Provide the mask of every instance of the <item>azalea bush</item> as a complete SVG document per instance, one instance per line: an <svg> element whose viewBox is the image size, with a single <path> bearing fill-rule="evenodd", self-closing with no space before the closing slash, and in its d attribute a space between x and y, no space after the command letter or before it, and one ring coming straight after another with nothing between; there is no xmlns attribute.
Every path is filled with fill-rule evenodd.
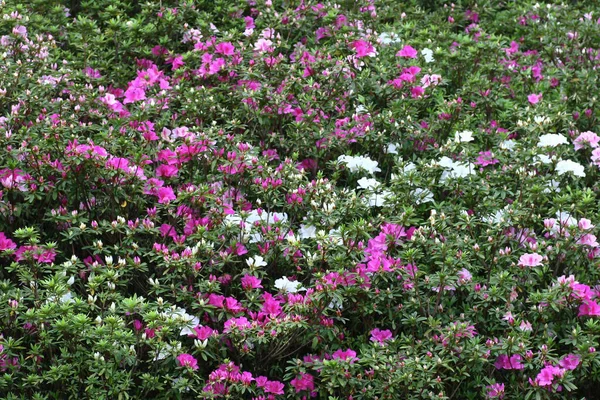
<svg viewBox="0 0 600 400"><path fill-rule="evenodd" d="M7 399L121 398L340 399L593 399L600 381L600 246L598 242L600 142L597 108L600 9L591 3L460 1L450 5L439 2L271 0L126 2L122 1L62 1L0 2L0 394Z"/></svg>

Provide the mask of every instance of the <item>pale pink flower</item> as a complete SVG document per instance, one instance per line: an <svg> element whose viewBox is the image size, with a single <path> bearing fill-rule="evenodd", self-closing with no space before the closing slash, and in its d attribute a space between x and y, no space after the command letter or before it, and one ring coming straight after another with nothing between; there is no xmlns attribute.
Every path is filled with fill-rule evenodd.
<svg viewBox="0 0 600 400"><path fill-rule="evenodd" d="M584 148L586 145L594 148L598 147L600 141L600 137L592 131L587 131L580 134L574 141L574 149L577 150Z"/></svg>
<svg viewBox="0 0 600 400"><path fill-rule="evenodd" d="M518 265L522 267L534 267L542 265L542 263L543 257L540 255L536 253L531 253L529 254L525 254L521 256L519 260Z"/></svg>

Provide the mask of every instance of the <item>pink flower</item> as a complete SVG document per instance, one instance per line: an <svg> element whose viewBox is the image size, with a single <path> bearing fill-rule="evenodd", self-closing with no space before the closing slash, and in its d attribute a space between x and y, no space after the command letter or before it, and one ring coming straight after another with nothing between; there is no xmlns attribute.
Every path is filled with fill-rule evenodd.
<svg viewBox="0 0 600 400"><path fill-rule="evenodd" d="M600 148L597 148L592 151L591 161L597 166L600 167Z"/></svg>
<svg viewBox="0 0 600 400"><path fill-rule="evenodd" d="M197 370L198 368L198 362L192 355L185 353L178 355L177 360L180 366L185 367L191 368L193 370Z"/></svg>
<svg viewBox="0 0 600 400"><path fill-rule="evenodd" d="M537 104L541 99L542 98L542 94L541 93L539 94L532 94L528 95L528 101L533 105Z"/></svg>
<svg viewBox="0 0 600 400"><path fill-rule="evenodd" d="M125 100L122 102L125 104L131 103L142 100L146 99L146 95L144 89L139 87L131 86L130 86L125 93Z"/></svg>
<svg viewBox="0 0 600 400"><path fill-rule="evenodd" d="M383 345L388 341L392 340L393 338L392 332L389 330L381 330L377 328L373 329L370 333L371 335L370 340L374 342L378 342L379 344Z"/></svg>
<svg viewBox="0 0 600 400"><path fill-rule="evenodd" d="M414 98L420 98L424 96L424 88L420 86L416 86L412 88L411 89L411 96Z"/></svg>
<svg viewBox="0 0 600 400"><path fill-rule="evenodd" d="M356 356L356 352L350 349L348 349L344 351L340 349L338 350L332 354L332 358L334 359L338 359L347 361L351 363L359 359Z"/></svg>
<svg viewBox="0 0 600 400"><path fill-rule="evenodd" d="M586 300L588 301L585 301L580 305L579 310L578 316L600 316L600 306L596 302L591 300Z"/></svg>
<svg viewBox="0 0 600 400"><path fill-rule="evenodd" d="M295 389L296 393L305 390L310 391L314 390L314 379L312 375L306 373L302 373L295 377L290 383Z"/></svg>
<svg viewBox="0 0 600 400"><path fill-rule="evenodd" d="M412 58L417 58L418 53L416 49L409 45L406 45L395 55L399 57Z"/></svg>
<svg viewBox="0 0 600 400"><path fill-rule="evenodd" d="M599 243L595 240L597 239L595 235L590 234L586 234L581 236L577 243L578 244L586 245L592 247L598 247Z"/></svg>
<svg viewBox="0 0 600 400"><path fill-rule="evenodd" d="M584 148L586 145L594 148L598 147L600 141L600 137L593 132L587 131L580 134L574 141L574 149L577 150Z"/></svg>
<svg viewBox="0 0 600 400"><path fill-rule="evenodd" d="M173 190L170 186L165 186L167 187L162 187L158 189L158 193L159 203L162 204L168 203L172 200L176 200L176 197Z"/></svg>
<svg viewBox="0 0 600 400"><path fill-rule="evenodd" d="M235 48L232 43L228 42L222 42L224 43L220 43L215 46L215 52L223 55L228 56L234 55L235 51Z"/></svg>
<svg viewBox="0 0 600 400"><path fill-rule="evenodd" d="M548 365L542 369L535 379L534 383L535 383L539 386L551 386L555 377L561 378L564 374L566 370L562 368L550 365Z"/></svg>
<svg viewBox="0 0 600 400"><path fill-rule="evenodd" d="M278 381L268 381L264 384L264 388L263 388L266 393L270 393L278 395L283 395L284 393L283 388L284 390L284 384Z"/></svg>
<svg viewBox="0 0 600 400"><path fill-rule="evenodd" d="M485 167L489 165L493 165L498 163L499 161L500 160L494 158L493 153L490 151L485 151L483 152L479 152L479 155L475 163L476 164Z"/></svg>
<svg viewBox="0 0 600 400"><path fill-rule="evenodd" d="M16 247L16 243L12 241L13 240L7 238L3 232L0 232L0 251L10 250L14 250Z"/></svg>
<svg viewBox="0 0 600 400"><path fill-rule="evenodd" d="M199 325L193 328L194 331L193 336L198 339L201 340L205 340L209 338L212 334L216 332L211 328L206 326L201 326Z"/></svg>
<svg viewBox="0 0 600 400"><path fill-rule="evenodd" d="M458 272L458 284L465 284L471 281L472 279L472 275L465 267Z"/></svg>
<svg viewBox="0 0 600 400"><path fill-rule="evenodd" d="M513 354L510 358L506 355L502 355L498 356L496 363L494 364L497 369L516 370L520 370L524 369L523 363L521 365L522 356L518 354Z"/></svg>
<svg viewBox="0 0 600 400"><path fill-rule="evenodd" d="M367 56L372 57L376 55L377 53L375 49L372 44L366 41L362 40L356 40L349 45L356 51L356 57L361 58Z"/></svg>
<svg viewBox="0 0 600 400"><path fill-rule="evenodd" d="M486 387L487 391L486 394L486 398L489 399L503 399L505 394L505 387L503 383L496 383Z"/></svg>
<svg viewBox="0 0 600 400"><path fill-rule="evenodd" d="M577 368L577 367L580 363L580 358L578 355L574 354L567 354L559 363L560 367L561 367L567 370L573 370Z"/></svg>
<svg viewBox="0 0 600 400"><path fill-rule="evenodd" d="M533 253L529 254L525 254L521 256L519 260L518 265L522 267L534 267L542 265L542 263L543 257L540 255L536 253Z"/></svg>
<svg viewBox="0 0 600 400"><path fill-rule="evenodd" d="M261 281L262 280L254 276L246 274L241 279L242 288L245 290L257 289L262 288Z"/></svg>

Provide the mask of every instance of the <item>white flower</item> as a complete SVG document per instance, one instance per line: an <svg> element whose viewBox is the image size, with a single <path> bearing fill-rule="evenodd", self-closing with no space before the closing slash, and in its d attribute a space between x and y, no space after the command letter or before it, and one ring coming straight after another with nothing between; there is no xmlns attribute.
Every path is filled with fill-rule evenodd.
<svg viewBox="0 0 600 400"><path fill-rule="evenodd" d="M364 177L357 181L358 185L359 190L360 189L370 189L378 187L381 184L376 179L372 178L366 178Z"/></svg>
<svg viewBox="0 0 600 400"><path fill-rule="evenodd" d="M412 171L417 169L417 167L414 163L410 162L408 162L402 169L402 173L405 175Z"/></svg>
<svg viewBox="0 0 600 400"><path fill-rule="evenodd" d="M584 171L584 166L580 164L570 160L560 160L556 166L556 172L560 175L570 172L579 177L585 177L586 175Z"/></svg>
<svg viewBox="0 0 600 400"><path fill-rule="evenodd" d="M190 335L194 333L193 328L199 325L199 318L188 314L186 310L181 308L176 308L165 311L162 316L166 318L178 320L178 321L183 323L184 327L180 332L180 335Z"/></svg>
<svg viewBox="0 0 600 400"><path fill-rule="evenodd" d="M302 287L300 282L293 280L295 281L291 281L285 276L281 278L280 278L275 281L275 288L279 290L282 290L289 293L295 293L299 291L306 290L306 289Z"/></svg>
<svg viewBox="0 0 600 400"><path fill-rule="evenodd" d="M559 181L554 180L550 180L548 183L547 188L542 192L546 193L550 193L554 191L558 193L561 192L560 183Z"/></svg>
<svg viewBox="0 0 600 400"><path fill-rule="evenodd" d="M259 255L256 255L246 260L247 265L250 267L258 267L267 266L267 263L265 262L263 257Z"/></svg>
<svg viewBox="0 0 600 400"><path fill-rule="evenodd" d="M384 190L378 193L374 193L367 199L370 207L381 207L387 204L387 197L391 195L391 192L387 190Z"/></svg>
<svg viewBox="0 0 600 400"><path fill-rule="evenodd" d="M455 142L459 143L463 143L470 142L474 140L473 133L472 131L466 130L465 131L457 132L455 134Z"/></svg>
<svg viewBox="0 0 600 400"><path fill-rule="evenodd" d="M506 140L502 142L501 142L499 146L502 149L507 150L511 150L515 148L516 142L513 140Z"/></svg>
<svg viewBox="0 0 600 400"><path fill-rule="evenodd" d="M552 162L550 157L549 156L544 154L539 154L541 155L537 155L536 158L538 161L544 164L549 164Z"/></svg>
<svg viewBox="0 0 600 400"><path fill-rule="evenodd" d="M482 221L488 224L499 224L505 221L511 220L506 216L507 214L508 206L507 206L502 209L496 211L496 212L486 217L481 217Z"/></svg>
<svg viewBox="0 0 600 400"><path fill-rule="evenodd" d="M367 110L365 106L363 105L358 105L355 110L356 114L362 114L367 112Z"/></svg>
<svg viewBox="0 0 600 400"><path fill-rule="evenodd" d="M421 50L421 54L422 54L426 63L431 63L435 61L435 60L433 56L433 50L432 50L428 48L425 48Z"/></svg>
<svg viewBox="0 0 600 400"><path fill-rule="evenodd" d="M355 157L346 155L341 155L337 160L346 164L348 168L351 172L355 172L361 170L365 170L371 174L375 172L379 172L382 170L378 166L378 162L373 160L368 157L360 156Z"/></svg>
<svg viewBox="0 0 600 400"><path fill-rule="evenodd" d="M396 33L392 32L384 32L379 35L379 36L377 40L380 44L387 45L400 42L401 40Z"/></svg>
<svg viewBox="0 0 600 400"><path fill-rule="evenodd" d="M434 201L434 197L432 192L427 189L417 188L411 192L411 194L415 199L416 204L420 204Z"/></svg>
<svg viewBox="0 0 600 400"><path fill-rule="evenodd" d="M397 149L400 146L396 143L389 143L386 149L386 153L393 154L398 154Z"/></svg>
<svg viewBox="0 0 600 400"><path fill-rule="evenodd" d="M443 183L449 178L463 178L469 175L475 174L476 170L474 163L465 163L455 162L448 158L444 156L438 163L445 169L439 181Z"/></svg>
<svg viewBox="0 0 600 400"><path fill-rule="evenodd" d="M307 226L302 224L301 223L299 232L301 240L302 239L315 238L316 236L316 227L312 225Z"/></svg>
<svg viewBox="0 0 600 400"><path fill-rule="evenodd" d="M567 138L565 136L558 134L546 134L539 137L539 141L538 142L537 147L555 147L561 144L567 144L568 142Z"/></svg>

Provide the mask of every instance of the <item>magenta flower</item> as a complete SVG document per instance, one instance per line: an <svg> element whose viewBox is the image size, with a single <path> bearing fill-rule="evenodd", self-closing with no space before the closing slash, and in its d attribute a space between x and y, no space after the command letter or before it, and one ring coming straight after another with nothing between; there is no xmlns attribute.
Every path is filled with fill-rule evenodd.
<svg viewBox="0 0 600 400"><path fill-rule="evenodd" d="M168 203L172 200L176 200L176 197L173 190L170 186L165 186L167 187L162 187L158 189L158 193L159 203L162 204Z"/></svg>
<svg viewBox="0 0 600 400"><path fill-rule="evenodd" d="M559 363L560 367L561 367L567 370L573 370L577 368L577 367L580 363L580 358L578 355L574 354L567 354Z"/></svg>
<svg viewBox="0 0 600 400"><path fill-rule="evenodd" d="M295 389L296 393L305 390L310 391L314 390L314 379L312 375L306 373L302 373L293 379L290 383Z"/></svg>
<svg viewBox="0 0 600 400"><path fill-rule="evenodd" d="M254 276L246 274L241 279L242 288L245 290L257 289L262 288L261 281L262 280Z"/></svg>
<svg viewBox="0 0 600 400"><path fill-rule="evenodd" d="M548 365L542 369L533 382L539 386L551 386L553 383L555 377L563 378L562 377L566 371L566 370L562 368L550 365Z"/></svg>
<svg viewBox="0 0 600 400"><path fill-rule="evenodd" d="M417 58L418 53L416 49L409 45L406 45L395 55L399 57L412 58Z"/></svg>
<svg viewBox="0 0 600 400"><path fill-rule="evenodd" d="M193 370L197 370L198 368L198 362L192 355L185 353L178 355L177 360L180 366L190 368Z"/></svg>
<svg viewBox="0 0 600 400"><path fill-rule="evenodd" d="M533 253L529 254L525 254L521 256L519 260L518 265L522 267L534 267L542 265L542 263L543 257L540 255L536 253Z"/></svg>
<svg viewBox="0 0 600 400"><path fill-rule="evenodd" d="M361 40L356 40L349 45L356 51L356 57L360 58L368 56L371 57L375 56L377 53L373 45L367 41Z"/></svg>
<svg viewBox="0 0 600 400"><path fill-rule="evenodd" d="M494 158L493 153L490 151L485 151L483 152L479 152L479 155L475 163L476 164L485 167L489 165L493 165L499 163L499 160Z"/></svg>
<svg viewBox="0 0 600 400"><path fill-rule="evenodd" d="M524 369L523 363L521 365L522 356L518 354L513 354L510 358L506 355L502 355L498 356L496 363L494 364L497 369L516 370L520 370Z"/></svg>
<svg viewBox="0 0 600 400"><path fill-rule="evenodd" d="M12 241L13 240L7 238L3 232L0 232L0 251L10 250L14 250L16 247L16 243Z"/></svg>
<svg viewBox="0 0 600 400"><path fill-rule="evenodd" d="M533 105L537 104L542 98L542 94L541 93L539 94L532 94L528 95L528 101Z"/></svg>
<svg viewBox="0 0 600 400"><path fill-rule="evenodd" d="M131 86L130 86L125 93L125 100L122 102L125 104L131 103L142 100L146 99L146 95L144 89L139 87Z"/></svg>
<svg viewBox="0 0 600 400"><path fill-rule="evenodd" d="M222 54L226 56L230 56L235 54L235 48L232 43L228 42L222 42L224 43L220 43L215 46L215 53Z"/></svg>
<svg viewBox="0 0 600 400"><path fill-rule="evenodd" d="M487 388L486 397L488 399L503 399L505 394L505 387L503 383L496 383L485 387Z"/></svg>
<svg viewBox="0 0 600 400"><path fill-rule="evenodd" d="M371 335L370 340L374 342L376 342L382 345L383 345L388 341L392 340L393 338L392 332L389 330L381 330L377 328L373 329L370 333Z"/></svg>
<svg viewBox="0 0 600 400"><path fill-rule="evenodd" d="M596 302L591 300L586 300L588 301L585 301L580 305L579 310L578 316L600 316L600 306Z"/></svg>
<svg viewBox="0 0 600 400"><path fill-rule="evenodd" d="M283 395L284 393L284 384L278 381L266 381L263 388L266 393L271 393L277 395Z"/></svg>
<svg viewBox="0 0 600 400"><path fill-rule="evenodd" d="M356 352L350 349L348 349L344 351L340 349L338 350L332 354L332 358L334 359L338 359L347 361L351 363L359 359L356 356Z"/></svg>

